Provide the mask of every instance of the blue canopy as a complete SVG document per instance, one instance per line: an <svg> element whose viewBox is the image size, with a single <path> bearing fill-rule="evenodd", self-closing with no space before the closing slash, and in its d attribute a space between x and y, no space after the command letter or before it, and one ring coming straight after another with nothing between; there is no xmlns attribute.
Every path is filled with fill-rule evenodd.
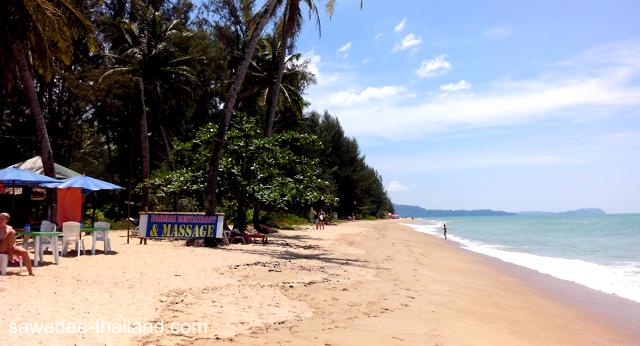
<svg viewBox="0 0 640 346"><path fill-rule="evenodd" d="M43 185L49 183L55 183L59 182L59 180L43 175L35 173L31 171L26 170L12 167L9 167L4 169L0 169L0 183L9 186L17 186L15 185L30 186Z"/></svg>
<svg viewBox="0 0 640 346"><path fill-rule="evenodd" d="M108 190L123 189L124 188L114 184L90 177L86 176L76 176L66 179L65 179L58 183L51 184L47 184L48 187L61 188L81 188L86 191Z"/></svg>

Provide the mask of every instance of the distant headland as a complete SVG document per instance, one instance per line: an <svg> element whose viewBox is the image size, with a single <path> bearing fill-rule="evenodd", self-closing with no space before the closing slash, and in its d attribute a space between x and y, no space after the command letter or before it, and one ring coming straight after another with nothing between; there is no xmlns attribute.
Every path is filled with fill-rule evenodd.
<svg viewBox="0 0 640 346"><path fill-rule="evenodd" d="M449 210L427 209L417 206L397 204L393 203L395 213L403 217L452 217L475 216L513 216L517 215L532 216L580 216L605 215L606 212L598 208L586 208L560 212L527 211L514 213L515 212L498 211L489 209L469 210Z"/></svg>
<svg viewBox="0 0 640 346"><path fill-rule="evenodd" d="M532 211L518 212L519 215L538 216L548 216L552 215L571 216L583 216L604 215L608 214L604 210L597 208L583 208L569 211L557 212Z"/></svg>
<svg viewBox="0 0 640 346"><path fill-rule="evenodd" d="M425 209L419 206L414 206L397 204L393 204L395 212L401 216L406 217L444 217L467 216L501 216L516 215L518 214L502 211L496 211L487 209L475 210L441 210Z"/></svg>

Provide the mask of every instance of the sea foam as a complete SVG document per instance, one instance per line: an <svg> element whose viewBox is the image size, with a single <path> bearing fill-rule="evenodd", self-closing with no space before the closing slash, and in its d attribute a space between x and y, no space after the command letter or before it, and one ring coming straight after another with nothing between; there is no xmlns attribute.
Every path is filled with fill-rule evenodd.
<svg viewBox="0 0 640 346"><path fill-rule="evenodd" d="M619 263L614 266L607 266L578 259L570 259L537 255L533 254L506 250L504 246L496 244L489 244L462 238L448 232L447 239L460 243L462 248L471 251L496 258L506 262L529 268L541 273L550 275L557 278L573 282L603 292L616 295L640 303L640 263L634 262ZM428 221L427 224L404 224L419 232L429 234L444 239L442 229L443 223L436 221Z"/></svg>

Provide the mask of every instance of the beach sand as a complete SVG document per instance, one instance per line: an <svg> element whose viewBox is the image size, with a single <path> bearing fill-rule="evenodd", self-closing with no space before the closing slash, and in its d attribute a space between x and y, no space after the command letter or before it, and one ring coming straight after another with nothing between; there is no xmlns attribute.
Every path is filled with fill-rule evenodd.
<svg viewBox="0 0 640 346"><path fill-rule="evenodd" d="M62 258L59 265L48 264L35 269L36 277L16 275L16 267L10 268L10 275L0 277L0 345L29 344L66 345L192 345L228 344L257 345L272 344L345 345L631 345L640 343L638 325L616 325L598 317L594 311L564 300L562 296L533 283L535 277L522 278L509 272L515 269L460 249L451 242L416 232L396 221L349 222L320 231L309 229L281 232L271 237L270 244L233 245L217 249L185 247L182 241L149 241L148 245L126 244L125 232L112 232L113 254ZM85 327L82 333L22 334L13 332L28 325L35 326L39 323L58 323L58 328ZM164 333L137 333L136 322L165 326ZM45 255L45 261L52 261L52 255ZM187 323L201 323L194 328Z"/></svg>

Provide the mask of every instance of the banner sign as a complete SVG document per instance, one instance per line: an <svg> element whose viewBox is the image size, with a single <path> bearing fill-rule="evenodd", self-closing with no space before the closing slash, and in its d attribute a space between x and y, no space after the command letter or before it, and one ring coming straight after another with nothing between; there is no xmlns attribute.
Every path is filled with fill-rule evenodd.
<svg viewBox="0 0 640 346"><path fill-rule="evenodd" d="M160 213L149 212L147 213L141 213L139 227L140 237L147 238L222 238L222 233L224 218L224 214L206 215L203 213L168 213L164 212Z"/></svg>

